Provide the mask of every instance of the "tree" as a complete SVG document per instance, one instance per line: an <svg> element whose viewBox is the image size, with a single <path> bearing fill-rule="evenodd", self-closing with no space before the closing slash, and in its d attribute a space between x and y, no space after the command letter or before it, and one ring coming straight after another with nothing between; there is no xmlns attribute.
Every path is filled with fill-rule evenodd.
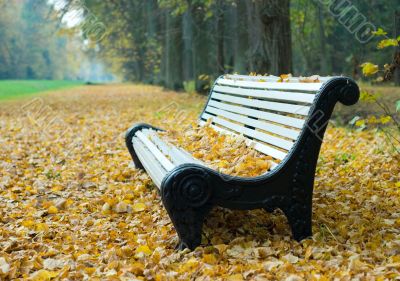
<svg viewBox="0 0 400 281"><path fill-rule="evenodd" d="M400 86L400 45L399 45L395 48L394 55L394 62L397 63L397 66L394 73L394 81L396 86ZM400 10L396 10L394 14L394 38L400 38Z"/></svg>
<svg viewBox="0 0 400 281"><path fill-rule="evenodd" d="M257 0L253 1L246 1L249 32L250 56L250 70L260 73L269 73L277 75L284 73L292 73L292 54L291 37L290 14L290 0Z"/></svg>
<svg viewBox="0 0 400 281"><path fill-rule="evenodd" d="M233 32L232 36L234 39L233 47L234 45L234 71L240 73L246 73L248 64L247 63L247 51L249 47L247 32L247 24L246 19L244 15L246 15L246 0L237 0L237 7L233 9L233 13L232 28Z"/></svg>
<svg viewBox="0 0 400 281"><path fill-rule="evenodd" d="M390 51L376 52L376 45L360 43L354 33L347 27L359 19L348 11L358 11L356 15L363 15L367 19L374 19L374 23L382 25L393 25L386 20L393 15L393 10L398 9L394 2L369 2L354 0L351 7L335 9L337 17L328 11L330 5L323 5L321 1L297 0L153 0L146 1L132 0L101 1L87 0L86 4L89 10L107 25L108 36L101 41L92 44L96 54L109 65L110 69L126 80L160 84L170 88L178 89L183 88L183 82L195 80L197 89L201 89L217 76L227 72L237 72L243 74L251 72L276 74L291 73L298 75L310 75L314 74L331 75L346 74L358 78L359 63L369 56L375 55L377 62L384 62Z"/></svg>
<svg viewBox="0 0 400 281"><path fill-rule="evenodd" d="M190 1L188 1L188 7L183 14L182 19L183 53L183 59L182 57L183 65L182 64L183 72L183 77L184 81L190 81L195 80L195 72L196 74L194 56L195 58L194 40L193 13L193 8Z"/></svg>
<svg viewBox="0 0 400 281"><path fill-rule="evenodd" d="M58 33L58 22L55 11L48 4L46 0L27 0L25 1L10 1L6 3L1 2L2 7L0 21L0 79L55 79L76 78L77 70L76 66L71 59L67 46L71 47L68 43L67 37ZM75 41L71 40L70 42L78 43Z"/></svg>
<svg viewBox="0 0 400 281"><path fill-rule="evenodd" d="M169 10L166 10L165 19L166 19L165 52L165 87L172 89L178 89L182 87L182 81L183 83L181 68L182 62L181 57L182 53L181 48L182 45L180 41L182 37L180 25L179 26L180 18L172 16Z"/></svg>

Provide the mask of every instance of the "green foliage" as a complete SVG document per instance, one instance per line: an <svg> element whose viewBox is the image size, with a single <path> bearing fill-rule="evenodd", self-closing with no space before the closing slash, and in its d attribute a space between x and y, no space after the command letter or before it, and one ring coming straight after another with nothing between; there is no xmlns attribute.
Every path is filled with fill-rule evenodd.
<svg viewBox="0 0 400 281"><path fill-rule="evenodd" d="M338 164L345 164L356 159L356 156L354 154L348 153L340 153L335 156L335 162Z"/></svg>
<svg viewBox="0 0 400 281"><path fill-rule="evenodd" d="M371 103L375 103L381 110L380 115L367 116L363 119L356 119L355 125L363 129L368 126L375 126L384 132L389 142L397 153L400 153L400 118L399 116L400 102L396 101L394 108L396 109L392 111L392 106L384 102L379 94L366 91L362 91L361 96L361 101ZM393 77L396 70L400 71L400 66L398 63L400 54L396 53L392 62L384 65L384 75L375 80L377 82L382 82L390 80ZM361 65L363 73L366 77L372 76L379 72L379 66L368 62ZM390 47L399 47L399 42L395 39L390 38L386 39L380 40L377 47L381 50ZM373 34L378 37L381 36L386 36L387 33L381 28ZM387 125L394 125L395 128L393 133L391 128L387 129Z"/></svg>
<svg viewBox="0 0 400 281"><path fill-rule="evenodd" d="M384 36L388 34L388 33L381 28L378 28L378 30L372 33L376 36Z"/></svg>
<svg viewBox="0 0 400 281"><path fill-rule="evenodd" d="M190 80L192 81L184 81L183 84L184 89L186 93L195 93L196 91L196 81L194 80Z"/></svg>
<svg viewBox="0 0 400 281"><path fill-rule="evenodd" d="M374 33L378 36L383 36L393 31L393 20L394 12L399 9L396 1L364 1L360 0L344 1L325 1L291 0L291 15L294 55L294 73L302 75L319 73L323 75L342 74L350 76L356 79L362 78L362 74L359 67L361 63L368 59L373 60L374 64L383 65L392 54L391 48L386 48L380 52L376 52L376 45L371 43L365 44L358 41L354 33L348 30L355 30L360 24L362 17L371 22L377 26L386 26L388 30L379 29ZM347 27L353 22L352 28L347 28L343 22L347 20ZM344 16L346 8L348 12L348 17ZM332 12L332 7L338 8ZM332 14L338 14L337 18Z"/></svg>
<svg viewBox="0 0 400 281"><path fill-rule="evenodd" d="M203 90L206 82L197 79L202 73L215 78L225 72L239 71L244 74L260 64L265 72L279 63L272 63L274 56L259 44L251 43L249 33L252 28L255 40L262 41L265 37L262 33L256 31L257 25L253 25L255 13L259 14L265 10L255 3L242 0L193 0L189 1L179 0L152 0L144 1L132 0L102 1L88 0L84 3L90 11L98 17L99 21L104 22L107 27L107 35L104 39L92 46L97 56L107 63L111 71L118 74L125 80L157 84L174 89L184 89L183 81L196 81L196 90ZM277 28L275 35L291 39L288 32L279 32ZM251 50L253 44L259 46L257 50ZM256 58L254 63L250 62L249 56ZM283 12L279 8L278 16L282 17Z"/></svg>
<svg viewBox="0 0 400 281"><path fill-rule="evenodd" d="M186 12L187 12L189 8L193 7L197 7L198 9L202 9L207 12L205 14L205 18L209 18L213 16L212 6L215 5L216 0L158 0L159 7L163 9L171 9L172 11L172 15L174 16L178 16L182 15ZM228 0L230 1L225 1L228 2L232 2L232 0Z"/></svg>
<svg viewBox="0 0 400 281"><path fill-rule="evenodd" d="M106 62L112 72L126 80L150 83L178 89L184 88L183 81L196 80L197 90L203 88L204 82L198 79L199 75L204 74L215 77L227 72L236 72L244 74L254 71L279 75L276 65L291 65L290 60L271 61L270 57L277 57L281 50L293 48L293 68L291 72L296 75L347 75L358 79L363 74L359 67L368 57L372 63L365 65L364 73L373 76L377 76L385 72L385 68L375 68L384 64L395 42L386 38L381 43L382 50L378 53L376 45L360 43L353 32L332 15L328 5L320 4L325 1L290 0L290 10L291 32L281 32L282 25L279 21L286 8L283 1L270 0L262 1L232 0L126 0L108 1L86 0L85 4L90 12L107 26L107 35L102 41L91 45L94 54ZM355 0L351 2L362 15L377 25L388 26L392 24L393 11L398 7L392 2L369 2ZM292 36L292 41L286 40L285 47L275 45L270 42L283 42L280 40L264 40L274 32L284 34L281 39ZM381 28L374 33L377 36L385 36L389 33ZM273 11L275 3L280 4L280 9ZM379 9L380 13L370 13ZM266 21L269 25L263 26Z"/></svg>
<svg viewBox="0 0 400 281"><path fill-rule="evenodd" d="M81 82L72 81L40 80L0 80L0 100L11 99L23 97L29 95L60 89L81 85Z"/></svg>

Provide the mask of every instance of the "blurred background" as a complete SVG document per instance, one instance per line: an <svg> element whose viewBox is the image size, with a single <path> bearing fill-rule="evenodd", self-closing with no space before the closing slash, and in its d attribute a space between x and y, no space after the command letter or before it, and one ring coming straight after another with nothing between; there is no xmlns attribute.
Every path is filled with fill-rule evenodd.
<svg viewBox="0 0 400 281"><path fill-rule="evenodd" d="M136 82L159 85L176 90L206 92L214 78L224 73L239 73L311 75L347 75L358 80L362 79L362 70L374 76L370 83L388 81L389 85L400 85L400 76L393 66L399 49L396 39L400 34L399 16L400 0L377 1L295 0L123 0L108 1L88 0L0 0L0 70L1 88L8 88L8 94L18 94L24 86L21 80L29 80L32 85L44 89L62 87L79 83ZM378 49L377 43L384 38L395 38ZM360 66L366 62L370 62L364 69ZM392 70L388 77L387 69L391 66ZM17 84L9 80L20 80Z"/></svg>

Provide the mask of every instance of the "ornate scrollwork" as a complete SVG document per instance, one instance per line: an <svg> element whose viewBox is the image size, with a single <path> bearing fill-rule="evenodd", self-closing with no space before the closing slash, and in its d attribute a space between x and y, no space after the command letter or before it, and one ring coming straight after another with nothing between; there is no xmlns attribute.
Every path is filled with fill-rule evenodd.
<svg viewBox="0 0 400 281"><path fill-rule="evenodd" d="M353 82L348 82L348 84L341 89L339 93L340 93L339 100L341 103L348 106L356 104L358 102L360 94L360 91L357 85Z"/></svg>
<svg viewBox="0 0 400 281"><path fill-rule="evenodd" d="M201 169L193 168L185 169L176 172L170 182L172 183L169 188L163 188L163 198L167 199L172 198L177 203L177 207L189 207L198 208L204 205L209 201L211 194L211 188L209 183L207 174Z"/></svg>
<svg viewBox="0 0 400 281"><path fill-rule="evenodd" d="M178 233L180 240L178 245L178 249L188 248L193 249L201 243L201 230L205 215L212 209L212 190L209 181L209 175L201 167L180 167L167 177L163 182L161 190L162 200Z"/></svg>

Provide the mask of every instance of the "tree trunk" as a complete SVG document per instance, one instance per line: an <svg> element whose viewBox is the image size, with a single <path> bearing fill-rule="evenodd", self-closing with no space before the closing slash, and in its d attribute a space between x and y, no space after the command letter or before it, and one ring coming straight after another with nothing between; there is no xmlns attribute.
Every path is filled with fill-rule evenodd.
<svg viewBox="0 0 400 281"><path fill-rule="evenodd" d="M326 40L323 12L321 6L317 4L318 22L319 31L320 51L320 60L321 64L320 69L320 74L325 76L329 74L330 74L329 60L329 56L327 51Z"/></svg>
<svg viewBox="0 0 400 281"><path fill-rule="evenodd" d="M266 57L262 57L265 51L262 49L260 32L261 33L260 27L260 23L258 15L256 14L254 2L250 1L245 1L246 5L246 14L248 30L248 40L249 44L248 55L248 62L249 72L257 71L256 67L257 57L261 57L262 61L266 61L267 59ZM267 71L267 69L264 70Z"/></svg>
<svg viewBox="0 0 400 281"><path fill-rule="evenodd" d="M225 69L224 54L224 5L223 0L217 0L217 13L216 24L217 46L217 72L220 73L224 73Z"/></svg>
<svg viewBox="0 0 400 281"><path fill-rule="evenodd" d="M166 47L165 56L166 54L165 63L165 85L167 88L176 90L182 88L182 82L183 82L181 69L182 63L181 55L182 53L181 48L182 44L181 39L180 18L176 16L172 16L170 10L167 10L166 12L165 49Z"/></svg>
<svg viewBox="0 0 400 281"><path fill-rule="evenodd" d="M396 86L400 86L400 46L399 46L395 48L394 61L395 65L397 62L397 66L394 73L394 81ZM400 11L396 11L395 14L395 23L394 27L395 33L395 38L398 38L400 35Z"/></svg>
<svg viewBox="0 0 400 281"><path fill-rule="evenodd" d="M234 36L234 71L242 74L246 74L247 57L246 53L248 48L248 44L247 25L245 17L246 13L246 7L245 0L238 0L237 6L234 10L233 17L233 32L232 36Z"/></svg>
<svg viewBox="0 0 400 281"><path fill-rule="evenodd" d="M234 69L235 59L235 47L237 35L237 28L236 7L233 5L226 5L225 9L224 30L225 35L224 40L224 46L227 46L224 49L225 72L231 73Z"/></svg>
<svg viewBox="0 0 400 281"><path fill-rule="evenodd" d="M156 16L157 2L154 0L146 0L146 11L145 9L146 14L147 34L147 36L151 38L155 38L156 34L156 25L157 21L156 20Z"/></svg>
<svg viewBox="0 0 400 281"><path fill-rule="evenodd" d="M250 66L251 70L261 74L268 73L276 75L292 72L292 55L290 17L290 0L254 0L253 2L246 1L247 7L249 30L250 58Z"/></svg>
<svg viewBox="0 0 400 281"><path fill-rule="evenodd" d="M183 77L184 81L194 80L194 62L193 51L194 47L193 40L193 27L192 8L189 4L188 10L183 14L182 20L183 30Z"/></svg>
<svg viewBox="0 0 400 281"><path fill-rule="evenodd" d="M194 52L193 56L195 68L196 87L196 91L201 92L207 92L208 82L198 78L201 76L214 74L215 68L215 58L216 54L214 42L214 35L207 31L214 29L215 25L211 19L204 20L204 15L202 10L198 10L193 13L194 29Z"/></svg>

